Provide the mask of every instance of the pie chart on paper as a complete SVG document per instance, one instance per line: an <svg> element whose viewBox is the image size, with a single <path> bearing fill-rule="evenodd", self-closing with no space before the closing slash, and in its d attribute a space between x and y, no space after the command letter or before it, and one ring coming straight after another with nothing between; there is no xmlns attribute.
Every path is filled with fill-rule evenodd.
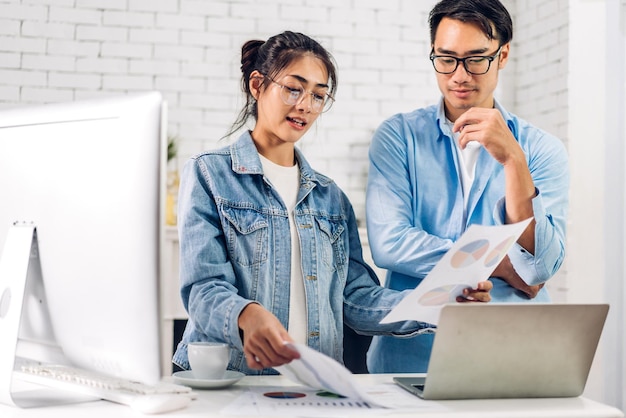
<svg viewBox="0 0 626 418"><path fill-rule="evenodd" d="M491 267L495 265L508 251L515 240L513 236L506 239L496 246L489 253L485 259L484 264L487 267Z"/></svg>
<svg viewBox="0 0 626 418"><path fill-rule="evenodd" d="M479 260L487 251L489 247L489 241L485 239L479 239L469 243L460 248L451 258L450 263L454 268L463 268L469 266Z"/></svg>
<svg viewBox="0 0 626 418"><path fill-rule="evenodd" d="M466 285L452 284L435 288L428 291L422 295L419 299L419 304L426 306L434 306L441 305L452 302L456 301L456 296L459 295L462 290L467 287Z"/></svg>

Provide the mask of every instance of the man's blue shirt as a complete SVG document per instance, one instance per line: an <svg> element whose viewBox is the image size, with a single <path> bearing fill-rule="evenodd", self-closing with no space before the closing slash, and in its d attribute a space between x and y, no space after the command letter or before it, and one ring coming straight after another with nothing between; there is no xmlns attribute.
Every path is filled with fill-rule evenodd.
<svg viewBox="0 0 626 418"><path fill-rule="evenodd" d="M503 167L482 147L479 153L474 182L470 191L467 211L464 205L459 162L452 133L446 123L442 99L439 104L394 116L383 122L374 135L369 153L370 163L366 202L368 237L375 263L388 271L385 286L399 290L415 288L470 224L493 225L505 223L505 180ZM562 141L512 114L496 103L507 124L523 151L537 191L533 204L535 227L535 254L530 254L516 243L508 255L518 273L530 286L544 282L555 274L563 262L569 187L569 171L567 154ZM433 336L410 339L375 337L369 353L368 365L371 372L425 371ZM500 279L492 278L494 285L491 295L494 302L521 302L530 299ZM533 301L546 302L550 300L545 286ZM420 350L411 349L412 339L425 342Z"/></svg>

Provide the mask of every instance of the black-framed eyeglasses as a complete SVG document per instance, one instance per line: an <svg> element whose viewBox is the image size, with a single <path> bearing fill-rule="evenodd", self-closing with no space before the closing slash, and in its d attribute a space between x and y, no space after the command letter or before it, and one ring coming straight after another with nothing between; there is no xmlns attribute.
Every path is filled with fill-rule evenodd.
<svg viewBox="0 0 626 418"><path fill-rule="evenodd" d="M281 90L280 95L284 103L292 106L300 103L305 98L306 94L309 94L311 98L311 111L314 113L323 113L329 110L334 102L334 98L328 93L321 93L313 91L306 91L302 85L294 81L282 84L269 77L267 78L280 87Z"/></svg>
<svg viewBox="0 0 626 418"><path fill-rule="evenodd" d="M501 52L502 47L501 45L494 55L486 56L470 56L463 58L447 55L436 55L431 50L430 59L436 72L443 74L452 74L457 70L459 63L463 63L464 68L467 73L474 75L482 75L488 72L491 64L495 58L499 56Z"/></svg>

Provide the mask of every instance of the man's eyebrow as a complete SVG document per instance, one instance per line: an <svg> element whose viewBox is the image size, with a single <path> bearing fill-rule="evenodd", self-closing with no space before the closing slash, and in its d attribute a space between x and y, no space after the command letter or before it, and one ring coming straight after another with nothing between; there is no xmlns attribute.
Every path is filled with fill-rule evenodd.
<svg viewBox="0 0 626 418"><path fill-rule="evenodd" d="M463 56L470 56L483 54L490 50L488 49L490 48L481 48L472 50L466 52ZM444 48L437 48L436 50L437 54L455 56L460 56L456 51L448 50Z"/></svg>
<svg viewBox="0 0 626 418"><path fill-rule="evenodd" d="M295 74L291 74L287 76L295 78L299 81L305 84L309 81L305 78L299 75ZM321 88L326 88L330 87L327 85L329 84L320 83L316 84L316 87Z"/></svg>

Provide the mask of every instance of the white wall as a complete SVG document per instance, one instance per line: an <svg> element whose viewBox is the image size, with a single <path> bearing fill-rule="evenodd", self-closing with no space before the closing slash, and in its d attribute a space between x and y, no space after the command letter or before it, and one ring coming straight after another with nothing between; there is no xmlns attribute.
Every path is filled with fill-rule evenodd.
<svg viewBox="0 0 626 418"><path fill-rule="evenodd" d="M624 131L624 122L626 114L624 80L626 69L624 58L626 39L624 28L626 5L624 0L607 0L605 10L607 36L605 40L606 52L604 59L606 66L604 74L606 79L605 113L603 123L605 130L605 163L604 167L605 181L605 191L603 212L604 224L604 245L606 252L604 256L605 273L605 298L611 305L612 312L607 322L604 351L606 360L605 367L605 387L604 396L607 401L626 409L625 385L624 338L626 286L624 286L625 270L624 260L625 250L624 238L625 234L625 188L626 172L624 168L626 135Z"/></svg>
<svg viewBox="0 0 626 418"><path fill-rule="evenodd" d="M574 302L610 302L610 310L585 395L609 403L622 409L626 407L624 396L624 284L624 145L624 117L626 113L624 105L624 57L625 45L623 29L625 2L618 0L570 0L570 12L569 104L569 149L572 171L571 207L568 240L568 300Z"/></svg>
<svg viewBox="0 0 626 418"><path fill-rule="evenodd" d="M570 300L576 302L593 301L597 302L604 301L605 285L605 266L602 258L605 253L604 230L605 226L598 214L603 212L604 202L604 182L605 174L603 169L605 148L604 140L605 130L602 120L605 112L605 78L597 75L603 73L605 66L603 59L595 60L593 66L588 65L588 51L593 50L595 55L603 57L607 46L603 43L605 20L603 2L582 0L573 2L571 7L572 25L570 68L570 98L575 105L570 106L570 138L569 151L572 169L572 185L570 217L568 239L568 254L567 265L571 287L569 293ZM605 383L601 373L607 356L597 355L590 381L594 382L586 392L596 392L594 396L604 391ZM587 27L587 19L597 22L597 30L592 32L582 29ZM603 337L603 345L606 340L607 332ZM585 80L584 84L576 80Z"/></svg>
<svg viewBox="0 0 626 418"><path fill-rule="evenodd" d="M570 105L568 87L570 23L569 2L557 0L518 0L508 6L514 17L514 36L511 55L514 63L514 74L506 76L512 77L513 91L512 103L508 106L521 117L544 129L562 139L565 144L569 145L568 130L569 116L568 112ZM567 300L569 287L568 278L568 266L565 262L557 275L547 283L554 302L563 302Z"/></svg>

